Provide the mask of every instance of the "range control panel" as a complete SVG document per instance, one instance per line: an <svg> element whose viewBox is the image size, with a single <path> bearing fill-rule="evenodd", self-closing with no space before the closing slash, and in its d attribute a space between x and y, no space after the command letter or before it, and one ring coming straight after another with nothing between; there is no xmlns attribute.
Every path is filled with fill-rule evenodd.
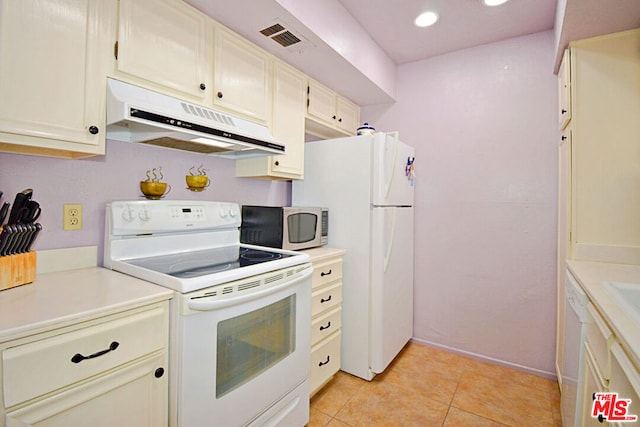
<svg viewBox="0 0 640 427"><path fill-rule="evenodd" d="M225 202L203 201L143 200L137 201L115 201L107 205L106 219L107 225L107 233L114 235L129 235L159 233L180 232L192 230L221 229L238 228L241 223L241 216L239 204Z"/></svg>

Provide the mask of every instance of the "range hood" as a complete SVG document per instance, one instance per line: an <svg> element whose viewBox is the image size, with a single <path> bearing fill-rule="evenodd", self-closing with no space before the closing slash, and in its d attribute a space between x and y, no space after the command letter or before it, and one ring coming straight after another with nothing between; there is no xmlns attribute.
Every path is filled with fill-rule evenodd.
<svg viewBox="0 0 640 427"><path fill-rule="evenodd" d="M120 81L107 78L107 139L152 145L234 159L279 154L285 153L285 146L274 139L267 127L229 114L204 107Z"/></svg>

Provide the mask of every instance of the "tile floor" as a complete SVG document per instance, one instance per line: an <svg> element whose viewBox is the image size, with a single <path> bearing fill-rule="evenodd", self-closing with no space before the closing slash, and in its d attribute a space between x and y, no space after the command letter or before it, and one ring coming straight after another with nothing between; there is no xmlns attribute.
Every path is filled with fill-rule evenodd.
<svg viewBox="0 0 640 427"><path fill-rule="evenodd" d="M529 374L480 361L416 343L409 343L386 371L368 382L340 371L334 379L311 399L310 420L308 427L405 426L429 427L434 426L492 427L505 426L561 426L560 399L557 382Z"/></svg>

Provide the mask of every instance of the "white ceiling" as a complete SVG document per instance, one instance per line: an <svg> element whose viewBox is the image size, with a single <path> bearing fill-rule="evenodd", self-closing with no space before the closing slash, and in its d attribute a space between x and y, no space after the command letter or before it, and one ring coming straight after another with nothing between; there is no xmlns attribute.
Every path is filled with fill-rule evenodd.
<svg viewBox="0 0 640 427"><path fill-rule="evenodd" d="M342 4L396 64L403 64L458 50L552 29L554 25L557 0L512 0L500 6L494 7L485 7L481 0L404 0L400 1L378 0L339 0ZM420 13L428 10L436 12L439 16L439 21L431 27L419 28L412 24L414 20Z"/></svg>
<svg viewBox="0 0 640 427"><path fill-rule="evenodd" d="M552 29L556 30L557 52L556 70L562 51L570 41L640 27L640 0L511 0L503 5L491 8L485 6L479 0L184 0L269 52L300 69L308 75L362 105L393 102L393 95L381 88L332 46L316 34L298 19L300 10L317 11L323 8L348 15L345 19L336 19L342 26L346 21L361 26L359 30L377 44L389 62L398 65L480 45ZM280 22L306 39L305 48L298 51L287 51L258 32L276 22ZM418 14L427 9L435 10L441 18L433 27L416 28L412 22ZM298 8L297 15L286 9L286 4ZM332 22L326 22L324 30L331 28ZM561 10L561 16L556 17L557 10ZM335 31L336 36L345 31Z"/></svg>

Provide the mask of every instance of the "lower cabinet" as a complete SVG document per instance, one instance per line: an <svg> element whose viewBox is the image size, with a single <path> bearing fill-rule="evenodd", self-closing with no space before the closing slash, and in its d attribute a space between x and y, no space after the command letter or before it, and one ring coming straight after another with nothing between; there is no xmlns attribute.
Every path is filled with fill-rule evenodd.
<svg viewBox="0 0 640 427"><path fill-rule="evenodd" d="M310 385L310 392L312 396L331 380L340 368L342 306L342 257L346 251L330 248L318 248L306 251L310 255L314 270L312 281L312 296L311 309L312 315Z"/></svg>
<svg viewBox="0 0 640 427"><path fill-rule="evenodd" d="M589 303L587 317L581 383L582 391L581 398L581 409L579 426L593 426L612 425L617 426L630 425L623 418L627 416L640 416L640 374L622 347L604 319L593 305ZM599 400L596 410L596 417L593 416L594 404L595 399ZM617 393L615 399L606 393ZM598 396L597 393L605 393L606 396ZM628 404L622 401L630 399Z"/></svg>
<svg viewBox="0 0 640 427"><path fill-rule="evenodd" d="M618 393L619 399L630 399L629 403L626 407L626 413L629 417L633 415L640 417L640 373L633 364L619 343L614 343L611 348L612 359L611 360L611 377L609 387L609 391ZM612 421L611 424L616 426L635 425L640 422L640 418L635 423L624 422L624 420L616 421Z"/></svg>
<svg viewBox="0 0 640 427"><path fill-rule="evenodd" d="M90 425L94 427L131 426L155 426L166 425L166 411L162 409L166 394L166 380L157 379L158 366L166 366L166 358L161 354L157 354L116 370L108 374L86 382L67 390L7 413L6 418L6 426L73 426Z"/></svg>
<svg viewBox="0 0 640 427"><path fill-rule="evenodd" d="M77 426L81 425L102 426L155 426L166 425L168 421L168 371L168 302L163 302L63 328L4 343L1 348L3 417L0 421L0 426Z"/></svg>

